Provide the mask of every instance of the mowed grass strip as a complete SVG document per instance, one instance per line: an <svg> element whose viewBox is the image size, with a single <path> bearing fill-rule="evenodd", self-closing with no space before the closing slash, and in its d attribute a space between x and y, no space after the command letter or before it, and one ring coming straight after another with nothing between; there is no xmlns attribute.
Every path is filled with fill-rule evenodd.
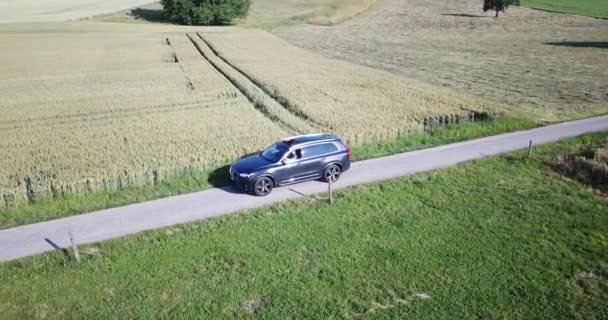
<svg viewBox="0 0 608 320"><path fill-rule="evenodd" d="M583 1L579 0L521 0L521 6L555 12L560 12L602 18L608 18L608 3L604 0L585 0Z"/></svg>
<svg viewBox="0 0 608 320"><path fill-rule="evenodd" d="M188 225L183 225L80 248L83 263L75 264L60 251L0 265L0 311L5 319L43 317L51 319L81 318L248 318L276 319L280 318L483 319L605 319L608 315L608 203L579 184L554 174L548 162L556 153L588 143L606 140L607 132L536 148L531 159L522 151L406 178L352 188L337 193L335 207L315 197Z"/></svg>
<svg viewBox="0 0 608 320"><path fill-rule="evenodd" d="M13 227L19 225L44 221L109 208L186 193L198 191L212 187L223 186L229 184L228 168L230 163L226 162L208 170L190 170L167 178L154 185L128 186L120 190L104 190L66 194L53 198L36 201L30 204L14 207L0 208L0 229ZM430 147L455 142L488 136L538 126L536 122L523 118L500 117L486 122L470 123L440 128L431 132L421 133L384 142L372 143L363 146L352 148L353 161L362 160Z"/></svg>

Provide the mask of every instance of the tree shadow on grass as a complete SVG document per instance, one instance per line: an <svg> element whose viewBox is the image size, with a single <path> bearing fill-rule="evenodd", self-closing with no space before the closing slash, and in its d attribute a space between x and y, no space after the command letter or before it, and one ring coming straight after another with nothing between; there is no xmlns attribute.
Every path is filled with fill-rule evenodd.
<svg viewBox="0 0 608 320"><path fill-rule="evenodd" d="M608 41L564 41L560 42L550 42L544 43L545 45L558 46L576 47L579 48L599 48L608 49Z"/></svg>
<svg viewBox="0 0 608 320"><path fill-rule="evenodd" d="M450 13L443 13L442 16L450 16L457 17L474 18L490 18L489 16L475 15L459 13L458 14Z"/></svg>
<svg viewBox="0 0 608 320"><path fill-rule="evenodd" d="M155 9L137 8L133 8L128 15L133 17L139 19L152 22L176 23L168 18L164 13L162 9Z"/></svg>
<svg viewBox="0 0 608 320"><path fill-rule="evenodd" d="M127 15L139 20L144 20L149 22L160 23L164 23L180 25L187 25L178 19L173 19L168 15L162 9L144 8L139 7L130 10L130 11ZM232 25L230 22L215 21L210 24L212 26L228 26Z"/></svg>

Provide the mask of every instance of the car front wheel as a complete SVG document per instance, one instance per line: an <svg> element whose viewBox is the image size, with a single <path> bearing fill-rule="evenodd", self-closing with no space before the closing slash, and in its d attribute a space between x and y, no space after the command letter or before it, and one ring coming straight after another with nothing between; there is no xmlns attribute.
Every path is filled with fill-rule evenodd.
<svg viewBox="0 0 608 320"><path fill-rule="evenodd" d="M336 182L339 178L341 174L341 168L337 165L334 164L330 165L324 170L323 177L326 182Z"/></svg>
<svg viewBox="0 0 608 320"><path fill-rule="evenodd" d="M271 192L273 188L273 182L270 178L266 177L261 177L257 179L256 179L254 183L253 191L256 196L265 196L271 193Z"/></svg>

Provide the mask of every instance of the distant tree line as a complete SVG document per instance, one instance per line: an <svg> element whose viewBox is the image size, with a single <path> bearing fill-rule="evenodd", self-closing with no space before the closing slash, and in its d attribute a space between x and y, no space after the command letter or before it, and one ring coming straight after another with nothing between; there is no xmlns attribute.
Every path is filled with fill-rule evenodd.
<svg viewBox="0 0 608 320"><path fill-rule="evenodd" d="M161 0L164 10L165 15L170 19L175 20L188 25L223 25L231 23L233 19L246 17L248 13L251 4L251 0Z"/></svg>
<svg viewBox="0 0 608 320"><path fill-rule="evenodd" d="M483 11L485 12L489 11L493 11L497 12L495 17L498 17L499 13L499 12L503 12L511 5L520 5L520 0L484 0Z"/></svg>

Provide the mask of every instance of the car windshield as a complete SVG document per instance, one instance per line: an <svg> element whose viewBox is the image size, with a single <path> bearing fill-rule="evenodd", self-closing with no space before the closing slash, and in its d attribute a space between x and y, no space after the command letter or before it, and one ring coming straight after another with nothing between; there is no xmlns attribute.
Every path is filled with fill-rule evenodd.
<svg viewBox="0 0 608 320"><path fill-rule="evenodd" d="M262 158L271 162L278 162L284 155L289 148L285 143L281 142L274 144L268 148L260 154Z"/></svg>

